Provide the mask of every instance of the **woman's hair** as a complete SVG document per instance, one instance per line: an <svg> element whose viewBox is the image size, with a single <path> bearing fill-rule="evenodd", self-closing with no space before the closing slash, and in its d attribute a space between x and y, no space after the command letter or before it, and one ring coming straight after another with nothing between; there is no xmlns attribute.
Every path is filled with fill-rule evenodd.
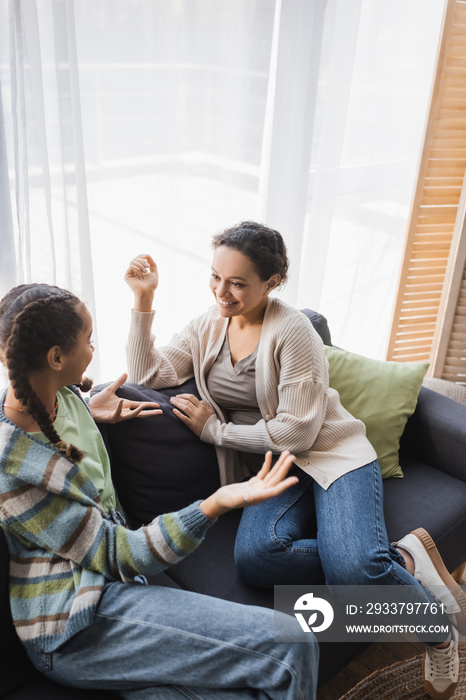
<svg viewBox="0 0 466 700"><path fill-rule="evenodd" d="M239 251L248 257L255 266L262 281L266 281L275 274L279 274L281 279L277 287L283 285L287 279L289 264L285 243L279 232L262 224L250 221L245 221L226 229L213 237L212 244L214 249L224 245Z"/></svg>
<svg viewBox="0 0 466 700"><path fill-rule="evenodd" d="M30 373L46 366L46 354L54 346L59 346L66 355L72 350L80 333L85 328L82 314L83 304L76 296L69 291L45 284L25 284L13 288L0 302L0 349L2 361L7 367L10 381L15 395L39 426L44 434L61 452L74 461L79 462L83 456L83 452L73 445L67 445L60 437L56 431L48 411L31 386L29 377ZM88 382L79 387L86 391L90 388Z"/></svg>

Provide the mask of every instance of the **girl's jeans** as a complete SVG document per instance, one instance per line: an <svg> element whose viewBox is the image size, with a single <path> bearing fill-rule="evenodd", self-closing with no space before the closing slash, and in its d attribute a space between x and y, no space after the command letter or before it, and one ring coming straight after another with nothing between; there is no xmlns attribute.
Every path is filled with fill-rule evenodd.
<svg viewBox="0 0 466 700"><path fill-rule="evenodd" d="M294 465L289 474L298 476L299 482L279 496L252 508L244 509L236 540L235 559L242 578L254 586L322 584L333 585L359 585L372 584L401 585L408 584L410 588L402 593L417 602L436 602L431 594L406 570L403 556L388 542L383 513L383 484L378 462L374 461L339 478L325 491L308 474ZM436 617L435 622L448 625L448 619Z"/></svg>
<svg viewBox="0 0 466 700"><path fill-rule="evenodd" d="M93 624L73 637L54 652L45 654L30 653L31 660L39 670L58 682L79 687L109 689L130 700L236 700L240 698L263 700L311 700L315 698L318 660L318 647L313 635L296 635L294 618L283 615L280 625L292 624L292 635L301 640L294 642L274 642L274 612L268 609L237 604L191 592L162 587L112 582L105 587Z"/></svg>

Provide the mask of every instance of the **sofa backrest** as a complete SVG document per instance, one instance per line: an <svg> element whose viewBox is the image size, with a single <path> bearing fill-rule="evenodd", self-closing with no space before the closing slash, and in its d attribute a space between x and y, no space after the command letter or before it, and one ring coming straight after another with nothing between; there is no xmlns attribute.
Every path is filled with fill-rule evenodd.
<svg viewBox="0 0 466 700"><path fill-rule="evenodd" d="M331 336L330 331L327 320L323 315L308 308L305 308L300 310L308 317L316 331L317 331L322 339L324 344L328 346L332 346Z"/></svg>

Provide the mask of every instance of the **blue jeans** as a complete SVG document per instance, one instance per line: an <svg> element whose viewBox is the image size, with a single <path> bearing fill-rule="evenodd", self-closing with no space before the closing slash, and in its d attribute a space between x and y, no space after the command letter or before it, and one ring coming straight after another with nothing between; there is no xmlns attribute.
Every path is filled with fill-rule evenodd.
<svg viewBox="0 0 466 700"><path fill-rule="evenodd" d="M274 611L264 608L242 605L190 592L163 587L112 582L105 587L93 624L73 637L52 653L42 654L30 653L30 657L36 667L51 678L66 685L88 688L111 689L127 700L180 700L184 698L199 700L235 700L239 698L282 700L310 700L315 698L318 660L318 646L312 635L302 635L298 642L274 642ZM284 615L281 622L295 630L295 619Z"/></svg>
<svg viewBox="0 0 466 700"><path fill-rule="evenodd" d="M406 569L403 557L388 541L383 514L383 486L379 463L375 461L339 477L326 491L302 470L294 466L289 474L298 476L299 482L277 497L252 508L244 509L237 535L235 549L235 560L241 577L253 586L268 587L275 585L364 585L368 584L409 585L413 601L434 603L435 599ZM447 619L437 617L436 621L448 625Z"/></svg>

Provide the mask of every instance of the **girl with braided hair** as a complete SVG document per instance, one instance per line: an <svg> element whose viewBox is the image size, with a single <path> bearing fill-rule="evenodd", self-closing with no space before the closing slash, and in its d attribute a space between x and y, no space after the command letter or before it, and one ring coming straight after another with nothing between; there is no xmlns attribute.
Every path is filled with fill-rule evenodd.
<svg viewBox="0 0 466 700"><path fill-rule="evenodd" d="M312 635L301 635L298 642L274 642L274 612L158 585L139 585L196 549L217 517L232 509L262 503L296 483L296 477L286 477L294 457L285 451L272 468L270 452L257 476L246 482L223 486L212 495L177 512L161 515L139 530L128 530L117 510L108 456L94 421L77 388L92 357L92 319L85 305L70 292L50 285L16 286L0 303L0 359L8 370L10 384L0 399L0 521L10 553L10 600L14 626L34 666L52 679L72 686L114 690L124 698L228 700L235 698L287 700L315 698L318 651ZM89 401L95 419L112 422L160 412L157 405L120 400L115 394L125 375ZM282 629L296 635L291 618L282 615Z"/></svg>
<svg viewBox="0 0 466 700"><path fill-rule="evenodd" d="M90 336L86 345L77 350L75 346L79 335L91 322L90 315L83 303L69 291L47 285L31 284L17 286L0 302L0 358L8 368L11 385L4 406L7 416L16 416L19 426L26 430L39 429L46 438L68 457L79 462L83 456L82 451L72 444L68 445L56 431L57 405L53 385L45 389L46 402L42 401L34 390L30 380L31 376L42 386L44 381L40 373L47 370L46 358L52 369L65 379L65 385L73 384L86 393L92 386L91 380L82 377L83 368L87 367L92 358L93 348ZM130 419L140 415L153 415L161 412L156 403L128 401L117 397L114 391L126 380L124 374L101 395L97 394L91 401L92 413L99 422L113 422ZM71 381L66 381L64 362L71 359ZM67 394L62 398L65 403Z"/></svg>

